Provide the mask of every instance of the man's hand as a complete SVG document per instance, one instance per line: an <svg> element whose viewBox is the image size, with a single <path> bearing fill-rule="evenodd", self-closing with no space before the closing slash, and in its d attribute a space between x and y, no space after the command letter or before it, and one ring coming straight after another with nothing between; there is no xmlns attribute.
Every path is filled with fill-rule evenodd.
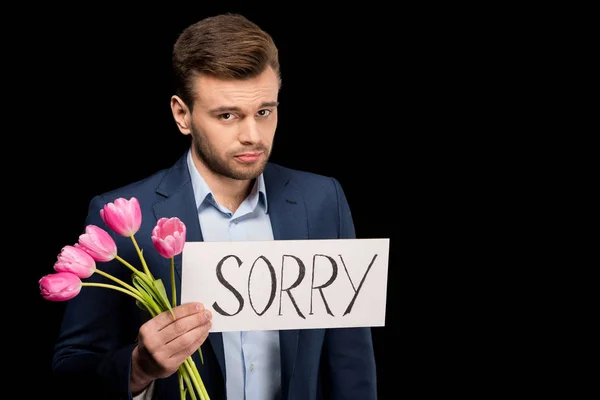
<svg viewBox="0 0 600 400"><path fill-rule="evenodd" d="M211 325L211 313L200 303L188 303L173 308L174 318L170 311L163 312L145 323L140 327L138 345L133 349L132 360L132 368L130 380L130 390L134 393L142 391L155 379L167 377L174 373L183 362L198 349L208 336Z"/></svg>

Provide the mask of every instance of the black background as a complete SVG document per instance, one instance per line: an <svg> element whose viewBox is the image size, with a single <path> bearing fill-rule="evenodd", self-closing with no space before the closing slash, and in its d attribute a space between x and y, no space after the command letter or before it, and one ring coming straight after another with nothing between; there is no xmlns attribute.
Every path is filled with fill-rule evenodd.
<svg viewBox="0 0 600 400"><path fill-rule="evenodd" d="M28 258L25 278L20 277L19 295L27 301L29 313L20 316L25 320L23 346L10 350L34 375L35 384L27 387L28 398L54 393L61 397L50 372L52 347L58 331L63 304L44 301L39 294L37 279L50 272L62 246L75 242L82 229L89 201L93 195L127 184L173 164L188 146L188 139L177 131L168 105L171 94L170 61L172 45L182 29L200 18L222 12L241 12L270 32L279 48L283 83L280 94L279 121L272 160L287 166L336 177L348 195L358 238L391 238L386 326L372 328L378 369L380 399L397 398L399 376L413 385L430 366L423 354L430 349L407 338L419 336L420 326L401 328L414 311L429 301L421 295L403 298L406 288L417 284L401 280L402 271L418 268L430 255L414 253L420 237L428 233L429 213L423 211L432 199L422 194L429 182L414 183L430 166L422 149L407 146L418 135L431 152L442 143L428 143L437 133L428 129L439 115L427 121L422 105L437 102L428 98L432 87L426 71L433 67L419 57L430 50L414 50L416 33L401 27L411 17L363 7L325 10L299 3L284 11L267 4L206 6L128 10L98 4L96 8L72 10L40 9L24 17L21 30L13 30L16 45L10 53L10 64L18 67L18 77L12 103L15 109L12 127L25 150L17 163L12 162L16 183L26 194L17 203L25 208L25 224L18 224L32 242L21 244Z"/></svg>
<svg viewBox="0 0 600 400"><path fill-rule="evenodd" d="M2 9L1 112L2 123L3 290L4 368L14 377L5 386L25 398L61 397L50 372L51 356L63 305L42 300L36 281L51 270L60 248L79 237L91 196L142 178L173 163L189 143L176 128L169 109L171 47L182 29L201 18L221 12L241 12L271 33L280 50L283 85L280 95L279 122L272 161L338 178L351 206L358 238L391 238L385 327L373 328L380 399L429 398L451 395L474 399L564 390L570 397L582 378L572 385L562 372L580 362L556 357L556 342L571 342L553 332L560 324L548 296L535 296L536 290L562 291L564 284L541 285L548 264L539 257L553 258L557 248L539 246L542 235L555 234L553 213L565 206L550 202L561 188L554 185L556 176L547 170L551 158L563 162L563 149L547 150L546 134L559 132L557 144L571 131L555 124L562 112L555 109L574 96L557 97L555 79L569 75L557 67L573 60L569 32L562 9L488 4L388 3L373 1L349 3L303 2L181 2L125 9L125 4L89 3L75 5L12 3ZM554 183L551 190L540 192L540 180ZM570 47L566 57L559 46Z"/></svg>

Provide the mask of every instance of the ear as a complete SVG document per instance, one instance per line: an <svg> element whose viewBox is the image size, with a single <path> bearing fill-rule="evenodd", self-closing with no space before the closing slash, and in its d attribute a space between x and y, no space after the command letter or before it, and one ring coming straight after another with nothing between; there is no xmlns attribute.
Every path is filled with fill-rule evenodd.
<svg viewBox="0 0 600 400"><path fill-rule="evenodd" d="M173 117L178 128L182 134L187 135L191 133L191 112L181 98L175 95L171 97L170 103Z"/></svg>

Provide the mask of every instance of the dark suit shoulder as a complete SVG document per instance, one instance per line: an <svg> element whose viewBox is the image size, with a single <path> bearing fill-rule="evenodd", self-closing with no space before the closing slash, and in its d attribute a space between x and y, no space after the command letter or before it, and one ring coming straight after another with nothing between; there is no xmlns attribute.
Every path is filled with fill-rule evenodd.
<svg viewBox="0 0 600 400"><path fill-rule="evenodd" d="M153 193L156 189L158 185L163 179L168 172L170 168L165 168L154 173L146 177L111 190L96 195L95 197L101 197L109 201L111 201L119 197L127 198L144 196Z"/></svg>
<svg viewBox="0 0 600 400"><path fill-rule="evenodd" d="M146 177L122 186L114 189L97 194L89 201L88 208L88 215L92 215L97 214L98 210L108 203L113 202L118 198L123 198L128 199L135 197L140 201L142 210L143 211L154 202L147 199L153 199L156 195L156 188L168 173L169 168L165 168L154 173Z"/></svg>
<svg viewBox="0 0 600 400"><path fill-rule="evenodd" d="M294 182L294 184L298 184L310 186L316 185L320 186L325 185L331 185L333 181L337 181L334 177L303 170L295 169L287 167L274 163L269 163L266 172L267 173L277 174L281 180L281 178L286 178Z"/></svg>

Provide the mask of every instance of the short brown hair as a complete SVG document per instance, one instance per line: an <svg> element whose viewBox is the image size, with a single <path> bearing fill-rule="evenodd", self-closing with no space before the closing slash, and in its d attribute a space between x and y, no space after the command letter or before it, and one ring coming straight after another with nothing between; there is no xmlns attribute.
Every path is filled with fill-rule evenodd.
<svg viewBox="0 0 600 400"><path fill-rule="evenodd" d="M205 18L187 27L180 35L174 45L172 55L172 64L174 77L175 93L192 109L194 98L192 83L193 78L203 74L225 79L248 79L258 76L270 65L280 78L278 51L271 36L243 15L228 13Z"/></svg>

